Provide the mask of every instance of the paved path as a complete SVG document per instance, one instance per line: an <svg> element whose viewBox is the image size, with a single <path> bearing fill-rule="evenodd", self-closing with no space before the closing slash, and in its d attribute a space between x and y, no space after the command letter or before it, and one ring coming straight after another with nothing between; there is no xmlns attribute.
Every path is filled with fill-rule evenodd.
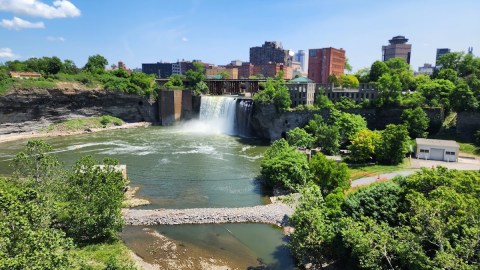
<svg viewBox="0 0 480 270"><path fill-rule="evenodd" d="M412 174L416 171L419 171L417 170L405 170L401 171L398 171L390 173L381 174L377 176L361 178L356 180L351 181L351 187L364 186L368 185L380 180L384 180L391 179L397 176L407 176Z"/></svg>
<svg viewBox="0 0 480 270"><path fill-rule="evenodd" d="M124 220L127 225L156 225L163 224L167 225L186 224L230 223L261 223L274 224L280 226L286 225L289 216L293 215L293 209L287 205L282 203L271 204L251 207L235 208L205 208L183 209L159 209L149 210L123 209Z"/></svg>

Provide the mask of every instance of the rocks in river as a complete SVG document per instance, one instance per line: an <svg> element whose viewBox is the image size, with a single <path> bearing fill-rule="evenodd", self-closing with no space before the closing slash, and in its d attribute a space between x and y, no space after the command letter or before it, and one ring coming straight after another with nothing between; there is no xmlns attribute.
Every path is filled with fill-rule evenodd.
<svg viewBox="0 0 480 270"><path fill-rule="evenodd" d="M279 226L285 226L288 220L288 216L293 215L293 209L285 204L278 203L274 204L264 205L259 206L238 208L205 208L183 209L161 209L147 210L123 209L124 220L127 225L153 225L200 224L223 223L262 223L273 224Z"/></svg>

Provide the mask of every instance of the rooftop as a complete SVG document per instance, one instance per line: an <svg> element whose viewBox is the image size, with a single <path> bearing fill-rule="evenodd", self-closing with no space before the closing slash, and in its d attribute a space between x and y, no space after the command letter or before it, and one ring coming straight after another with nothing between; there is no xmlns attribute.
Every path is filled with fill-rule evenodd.
<svg viewBox="0 0 480 270"><path fill-rule="evenodd" d="M315 82L305 77L299 77L294 79L293 79L288 82L290 83L313 83Z"/></svg>
<svg viewBox="0 0 480 270"><path fill-rule="evenodd" d="M455 141L451 140L444 140L432 139L416 138L416 144L419 145L441 146L454 147L459 148L459 144Z"/></svg>
<svg viewBox="0 0 480 270"><path fill-rule="evenodd" d="M408 40L408 39L404 37L406 36L399 36L401 35L393 37L391 40L389 40L390 45L391 44L403 44L409 41Z"/></svg>

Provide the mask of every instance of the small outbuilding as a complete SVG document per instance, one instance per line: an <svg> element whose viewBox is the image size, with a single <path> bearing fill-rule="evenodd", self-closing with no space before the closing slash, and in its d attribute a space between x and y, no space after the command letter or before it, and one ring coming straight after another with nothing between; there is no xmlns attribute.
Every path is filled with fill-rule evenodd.
<svg viewBox="0 0 480 270"><path fill-rule="evenodd" d="M441 161L454 162L458 161L459 148L459 144L455 141L451 140L440 140L432 139L416 138L416 156L418 159L435 160Z"/></svg>

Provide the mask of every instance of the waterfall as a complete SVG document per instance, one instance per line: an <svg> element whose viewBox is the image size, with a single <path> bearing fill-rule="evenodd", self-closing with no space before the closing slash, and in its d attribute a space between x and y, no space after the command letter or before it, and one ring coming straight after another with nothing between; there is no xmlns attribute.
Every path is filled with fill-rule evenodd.
<svg viewBox="0 0 480 270"><path fill-rule="evenodd" d="M238 99L237 97L213 96L202 96L201 100L199 120L199 124L189 127L197 131L207 133L221 133L234 136L251 137L251 132L250 123L252 104L251 100Z"/></svg>

